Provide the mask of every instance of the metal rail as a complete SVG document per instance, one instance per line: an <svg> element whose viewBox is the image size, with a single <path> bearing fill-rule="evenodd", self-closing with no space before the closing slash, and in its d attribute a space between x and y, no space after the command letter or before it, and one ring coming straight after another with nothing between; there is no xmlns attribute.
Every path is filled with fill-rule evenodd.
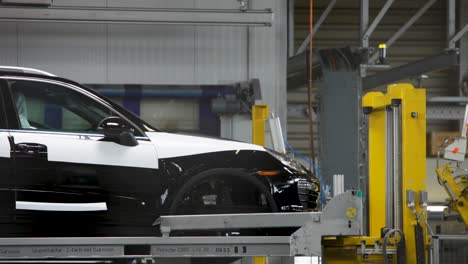
<svg viewBox="0 0 468 264"><path fill-rule="evenodd" d="M191 227L191 229L202 230L225 229L250 228L268 228L291 227L300 227L309 221L319 221L322 214L321 212L303 212L301 213L274 213L252 214L230 214L208 215L194 215L189 217L185 216L166 216L161 219L160 229L163 234L169 235L169 231L183 230L187 230L187 227Z"/></svg>
<svg viewBox="0 0 468 264"><path fill-rule="evenodd" d="M402 200L402 158L401 153L402 149L401 136L402 127L401 120L402 120L401 111L402 109L401 100L393 99L392 102L393 111L392 112L393 117L392 132L393 153L392 157L393 193L393 228L398 229L402 229L403 215Z"/></svg>
<svg viewBox="0 0 468 264"><path fill-rule="evenodd" d="M93 237L87 238L79 237L57 238L0 238L0 260L37 259L105 259L128 258L167 257L241 257L262 255L275 256L290 256L290 236L276 237L172 237L168 238L154 237L103 237L97 238Z"/></svg>
<svg viewBox="0 0 468 264"><path fill-rule="evenodd" d="M246 11L222 9L212 9L208 10L196 9L136 9L102 8L81 8L75 7L64 8L52 7L48 8L14 7L0 7L0 21L18 21L41 22L61 22L84 23L128 24L179 24L202 25L218 25L241 26L257 26L270 27L273 22L273 15L272 11L268 9L262 10L248 10Z"/></svg>
<svg viewBox="0 0 468 264"><path fill-rule="evenodd" d="M354 191L341 194L329 201L323 212L302 213L221 215L175 216L162 216L160 227L165 237L76 237L54 238L0 238L0 261L12 260L96 259L100 260L107 259L171 257L236 257L259 256L321 256L321 240L324 235L336 236L341 235L352 235L357 236L362 234L362 199L358 193ZM301 227L290 236L266 236L192 237L167 237L170 231L181 230L233 229L254 228L290 227Z"/></svg>
<svg viewBox="0 0 468 264"><path fill-rule="evenodd" d="M433 237L433 246L432 250L431 263L434 264L439 264L440 262L440 242L444 240L457 241L468 241L468 235L436 235L434 236Z"/></svg>

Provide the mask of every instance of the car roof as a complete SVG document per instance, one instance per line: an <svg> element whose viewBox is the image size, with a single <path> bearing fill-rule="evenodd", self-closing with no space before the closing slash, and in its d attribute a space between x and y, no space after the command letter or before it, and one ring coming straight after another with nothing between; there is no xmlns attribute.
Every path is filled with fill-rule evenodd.
<svg viewBox="0 0 468 264"><path fill-rule="evenodd" d="M33 74L51 77L57 77L57 76L51 73L41 70L33 68L24 67L10 66L4 66L0 65L0 72L6 72L10 74L13 73L20 73L18 74L24 73L29 74Z"/></svg>
<svg viewBox="0 0 468 264"><path fill-rule="evenodd" d="M32 77L53 80L58 81L74 85L95 93L95 92L88 88L72 80L60 77L49 72L33 68L24 67L10 66L4 66L0 65L0 76L11 76L28 77Z"/></svg>

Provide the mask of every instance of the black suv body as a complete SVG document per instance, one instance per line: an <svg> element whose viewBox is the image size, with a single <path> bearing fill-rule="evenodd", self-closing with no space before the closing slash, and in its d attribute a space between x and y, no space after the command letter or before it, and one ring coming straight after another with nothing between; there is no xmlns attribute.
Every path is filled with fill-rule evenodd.
<svg viewBox="0 0 468 264"><path fill-rule="evenodd" d="M179 214L241 213L314 210L318 204L319 182L303 166L281 154L266 149L260 146L234 141L174 134L159 131L104 96L75 82L33 69L5 67L0 67L0 204L2 212L0 216L0 236L99 236L122 235L148 235L158 233L157 220L160 215Z"/></svg>

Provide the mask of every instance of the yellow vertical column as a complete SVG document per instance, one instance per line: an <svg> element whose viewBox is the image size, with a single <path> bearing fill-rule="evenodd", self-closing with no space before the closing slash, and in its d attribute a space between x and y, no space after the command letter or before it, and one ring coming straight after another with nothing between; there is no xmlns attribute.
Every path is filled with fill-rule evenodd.
<svg viewBox="0 0 468 264"><path fill-rule="evenodd" d="M263 146L265 145L265 122L268 117L269 110L268 105L264 104L255 104L252 108L252 143L255 144Z"/></svg>
<svg viewBox="0 0 468 264"><path fill-rule="evenodd" d="M363 106L372 109L369 118L368 124L369 128L368 144L368 167L369 171L368 188L368 193L369 201L368 205L369 211L368 210L369 237L380 237L381 231L380 233L381 228L385 226L385 217L386 213L385 208L386 199L385 195L386 185L386 125L386 110L385 106L386 102L383 102L384 94L377 92L372 92L365 95L363 99Z"/></svg>
<svg viewBox="0 0 468 264"><path fill-rule="evenodd" d="M269 110L268 105L264 104L257 104L252 107L252 143L263 146L265 145L265 138L266 126L265 122L268 117ZM253 259L253 264L266 264L268 259L264 256L254 256Z"/></svg>

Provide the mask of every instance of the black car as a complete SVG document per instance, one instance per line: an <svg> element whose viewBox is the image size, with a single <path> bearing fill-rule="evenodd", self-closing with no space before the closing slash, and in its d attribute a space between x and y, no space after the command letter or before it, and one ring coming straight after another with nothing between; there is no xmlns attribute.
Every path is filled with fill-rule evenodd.
<svg viewBox="0 0 468 264"><path fill-rule="evenodd" d="M158 233L157 220L160 215L179 214L242 213L313 210L317 208L320 183L303 166L283 155L256 145L233 141L167 133L154 128L109 99L75 82L35 69L0 66L0 202L0 236L73 236L146 235Z"/></svg>

